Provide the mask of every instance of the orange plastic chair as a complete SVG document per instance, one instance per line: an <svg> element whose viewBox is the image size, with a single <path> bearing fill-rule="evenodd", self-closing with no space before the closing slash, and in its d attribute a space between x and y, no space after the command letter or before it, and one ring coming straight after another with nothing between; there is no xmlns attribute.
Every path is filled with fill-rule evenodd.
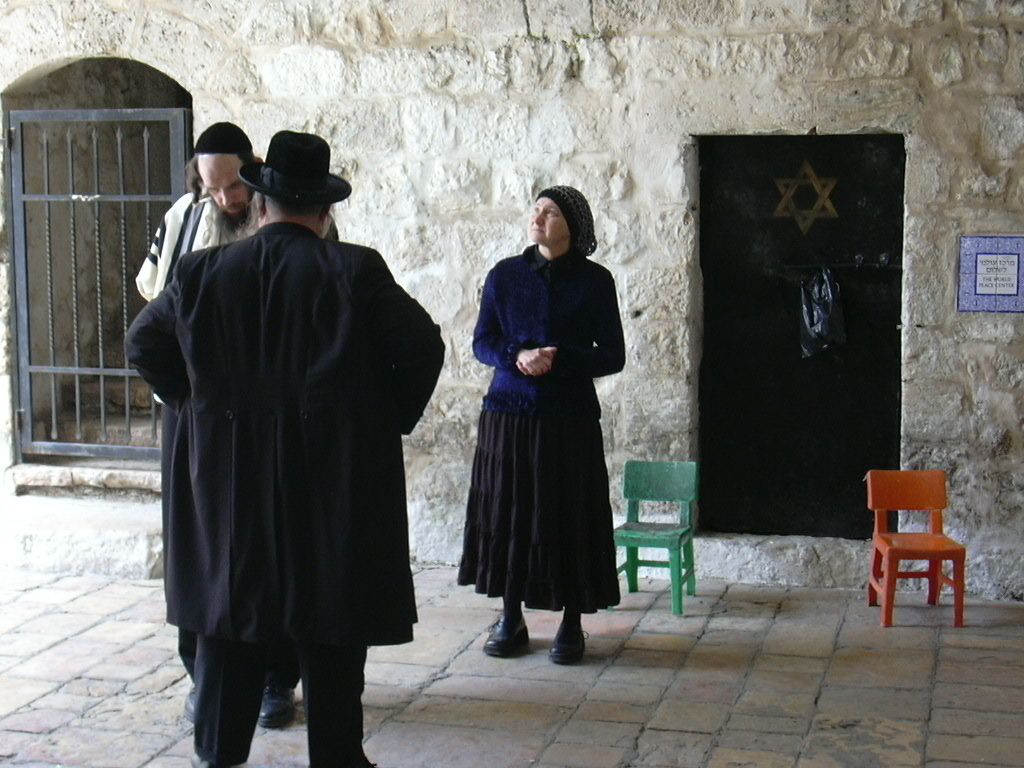
<svg viewBox="0 0 1024 768"><path fill-rule="evenodd" d="M943 511L947 506L946 473L940 470L872 470L867 473L867 505L874 513L873 556L868 586L868 603L873 607L881 597L881 626L891 627L897 579L923 578L928 580L928 604L936 605L943 585L951 587L954 595L954 626L963 627L966 549L963 545L943 533ZM927 511L929 515L929 532L889 532L889 513L898 511ZM905 560L928 561L926 570L900 570L900 563ZM944 571L944 561L951 561L952 575L948 577Z"/></svg>

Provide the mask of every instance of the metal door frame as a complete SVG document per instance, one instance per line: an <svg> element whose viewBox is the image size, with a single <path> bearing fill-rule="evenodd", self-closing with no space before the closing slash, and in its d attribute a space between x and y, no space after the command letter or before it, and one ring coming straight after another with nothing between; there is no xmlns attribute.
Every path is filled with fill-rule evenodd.
<svg viewBox="0 0 1024 768"><path fill-rule="evenodd" d="M165 210L186 192L183 174L174 170L184 168L191 143L191 110L179 108L146 109L47 110L17 110L4 113L4 125L8 137L9 219L12 224L12 263L14 275L17 350L16 357L17 386L15 409L18 459L27 454L124 459L159 459L160 447L97 443L33 440L31 418L33 401L32 374L47 374L79 376L98 376L101 383L100 421L105 420L106 408L101 400L106 378L120 379L126 384L139 373L129 368L107 368L102 365L90 367L39 365L31 364L26 203L39 201L47 203L47 218L50 202L91 202L98 213L99 203L136 202L162 205ZM25 153L22 126L28 123L81 123L138 122L167 122L169 129L170 194L149 194L149 152L146 153L146 194L99 194L83 196L70 189L68 194L26 194L25 189ZM81 401L76 401L77 417L80 421ZM130 430L131 414L126 412L126 424Z"/></svg>

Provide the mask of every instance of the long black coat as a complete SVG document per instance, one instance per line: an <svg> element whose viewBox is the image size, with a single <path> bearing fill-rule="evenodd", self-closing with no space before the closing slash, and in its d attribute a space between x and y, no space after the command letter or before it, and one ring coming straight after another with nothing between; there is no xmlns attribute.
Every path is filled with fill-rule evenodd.
<svg viewBox="0 0 1024 768"><path fill-rule="evenodd" d="M410 566L401 434L408 434L421 416L439 375L445 349L438 328L423 308L397 285L380 254L368 248L318 239L309 229L293 224L271 224L249 239L183 256L171 285L139 314L127 335L127 359L179 415L171 462L163 492L171 494L165 556L168 621L207 636L262 642L284 635L312 643L392 644L410 641L416 614Z"/></svg>

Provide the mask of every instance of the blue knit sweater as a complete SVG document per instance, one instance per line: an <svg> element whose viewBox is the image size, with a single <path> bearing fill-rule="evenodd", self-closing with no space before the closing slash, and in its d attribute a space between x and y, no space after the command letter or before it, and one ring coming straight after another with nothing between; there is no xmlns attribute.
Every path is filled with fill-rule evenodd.
<svg viewBox="0 0 1024 768"><path fill-rule="evenodd" d="M592 379L621 371L625 362L624 341L613 276L606 268L572 252L548 264L538 254L536 246L530 246L522 254L502 260L487 274L473 344L475 357L496 369L484 401L484 409L501 412L600 418L600 408ZM553 346L558 348L551 372L541 376L526 376L518 371L515 358L521 349Z"/></svg>

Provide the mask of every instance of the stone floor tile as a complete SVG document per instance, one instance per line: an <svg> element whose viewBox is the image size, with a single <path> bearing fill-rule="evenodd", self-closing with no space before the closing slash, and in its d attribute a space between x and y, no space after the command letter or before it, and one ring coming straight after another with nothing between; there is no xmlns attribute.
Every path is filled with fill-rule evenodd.
<svg viewBox="0 0 1024 768"><path fill-rule="evenodd" d="M541 736L520 731L498 731L394 721L388 723L366 741L365 750L371 761L387 768L479 768L531 768L546 744Z"/></svg>
<svg viewBox="0 0 1024 768"><path fill-rule="evenodd" d="M817 704L818 712L839 718L860 718L877 717L893 719L927 720L930 712L931 698L930 689L863 688L840 686L825 686L820 693Z"/></svg>
<svg viewBox="0 0 1024 768"><path fill-rule="evenodd" d="M832 626L818 626L802 621L782 624L777 622L769 629L763 641L762 648L765 653L798 657L829 657L834 650L836 629Z"/></svg>
<svg viewBox="0 0 1024 768"><path fill-rule="evenodd" d="M810 720L806 718L765 716L766 715L751 715L733 712L726 723L727 729L742 731L751 731L775 734L787 734L803 736L809 730Z"/></svg>
<svg viewBox="0 0 1024 768"><path fill-rule="evenodd" d="M568 768L617 768L630 750L617 747L592 744L576 744L557 741L546 749L539 759L543 762Z"/></svg>
<svg viewBox="0 0 1024 768"><path fill-rule="evenodd" d="M741 750L751 752L767 752L782 756L790 757L794 761L799 754L803 741L803 733L796 734L736 729L727 726L717 737L717 743L720 748Z"/></svg>
<svg viewBox="0 0 1024 768"><path fill-rule="evenodd" d="M612 637L623 638L627 637L635 630L636 626L645 615L643 611L635 610L608 610L582 616L583 629L593 638L604 637Z"/></svg>
<svg viewBox="0 0 1024 768"><path fill-rule="evenodd" d="M827 667L827 661L824 659L799 656L775 654L764 652L754 658L751 668L752 672L770 671L803 674L823 675Z"/></svg>
<svg viewBox="0 0 1024 768"><path fill-rule="evenodd" d="M581 720L627 723L644 723L649 717L655 706L620 702L595 700L589 698L580 704L575 717Z"/></svg>
<svg viewBox="0 0 1024 768"><path fill-rule="evenodd" d="M570 683L593 683L604 670L604 658L597 656L598 651L589 646L581 662L573 665L560 665L550 662L548 646L542 646L531 638L530 645L527 650L509 658L497 658L486 655L482 650L483 641L476 643L455 659L447 669L448 674L460 675L560 681Z"/></svg>
<svg viewBox="0 0 1024 768"><path fill-rule="evenodd" d="M967 736L983 736L1016 737L1024 733L1024 712L1009 713L987 712L976 712L967 710L938 708L933 710L929 722L930 734L940 733Z"/></svg>
<svg viewBox="0 0 1024 768"><path fill-rule="evenodd" d="M192 728L190 724L183 716L183 698L170 691L165 691L157 694L120 694L106 698L81 716L79 723L83 727L125 732L162 734L171 737L179 737Z"/></svg>
<svg viewBox="0 0 1024 768"><path fill-rule="evenodd" d="M103 621L80 633L79 639L95 642L104 642L124 644L131 644L153 635L157 630L157 626L149 622L119 621Z"/></svg>
<svg viewBox="0 0 1024 768"><path fill-rule="evenodd" d="M934 734L928 738L926 758L953 761L967 761L996 766L1024 766L1024 736L1010 737Z"/></svg>
<svg viewBox="0 0 1024 768"><path fill-rule="evenodd" d="M66 638L76 635L95 625L99 622L99 618L94 614L74 612L49 612L22 623L18 628L18 632L36 633L47 635L57 635Z"/></svg>
<svg viewBox="0 0 1024 768"><path fill-rule="evenodd" d="M846 604L840 595L831 595L821 592L799 590L790 593L780 602L776 620L812 620L826 625L832 622L838 622L845 612Z"/></svg>
<svg viewBox="0 0 1024 768"><path fill-rule="evenodd" d="M809 718L814 714L815 708L816 693L798 693L787 691L780 691L753 689L747 689L741 694L734 707L735 712L743 714L784 717Z"/></svg>
<svg viewBox="0 0 1024 768"><path fill-rule="evenodd" d="M929 650L902 648L886 648L878 649L858 647L838 648L826 678L827 685L840 685L874 687L919 688L928 687L931 683L936 653Z"/></svg>
<svg viewBox="0 0 1024 768"><path fill-rule="evenodd" d="M550 737L568 718L571 710L565 707L541 704L533 702L473 699L429 695L419 698L395 716L396 721L410 721L495 730L527 730L537 734L544 734Z"/></svg>
<svg viewBox="0 0 1024 768"><path fill-rule="evenodd" d="M704 765L704 760L712 746L712 737L705 734L665 731L648 728L641 735L637 742L637 755L632 764L632 768L699 768Z"/></svg>
<svg viewBox="0 0 1024 768"><path fill-rule="evenodd" d="M820 688L824 674L815 672L805 673L793 671L784 671L765 669L753 669L747 677L747 689L759 689L767 691L816 694Z"/></svg>
<svg viewBox="0 0 1024 768"><path fill-rule="evenodd" d="M634 649L626 648L621 651L612 663L616 666L622 666L659 667L669 669L674 669L682 665L685 660L686 652L682 651L641 649Z"/></svg>
<svg viewBox="0 0 1024 768"><path fill-rule="evenodd" d="M800 765L828 765L843 766L876 765L888 768L898 768L920 765L925 742L926 725L922 723L876 718L836 718L824 715L816 718L808 735L802 752Z"/></svg>
<svg viewBox="0 0 1024 768"><path fill-rule="evenodd" d="M190 768L191 764L189 757L179 757L163 755L157 757L153 760L144 764L143 768Z"/></svg>
<svg viewBox="0 0 1024 768"><path fill-rule="evenodd" d="M5 674L0 676L0 716L5 716L52 692L57 687L57 683L47 681L31 679L19 679Z"/></svg>
<svg viewBox="0 0 1024 768"><path fill-rule="evenodd" d="M565 743L597 744L627 749L633 749L643 728L642 722L615 722L586 719L577 714L558 731L558 740Z"/></svg>
<svg viewBox="0 0 1024 768"><path fill-rule="evenodd" d="M366 683L415 687L426 683L438 674L437 668L432 666L375 662L368 662L365 667L365 677Z"/></svg>
<svg viewBox="0 0 1024 768"><path fill-rule="evenodd" d="M61 710L41 708L24 709L0 719L0 731L10 731L34 733L48 733L76 718L76 713Z"/></svg>
<svg viewBox="0 0 1024 768"><path fill-rule="evenodd" d="M660 704L648 723L648 727L660 730L673 730L712 734L718 731L728 719L730 712L729 707L725 705L689 702L678 700L666 700Z"/></svg>
<svg viewBox="0 0 1024 768"><path fill-rule="evenodd" d="M52 585L31 590L22 594L16 601L51 606L59 606L77 598L81 595L74 590L60 589L53 588Z"/></svg>
<svg viewBox="0 0 1024 768"><path fill-rule="evenodd" d="M662 686L647 685L618 684L602 679L592 686L587 694L587 700L594 701L620 702L638 705L651 705L660 701L665 690Z"/></svg>
<svg viewBox="0 0 1024 768"><path fill-rule="evenodd" d="M695 638L683 635L659 633L646 633L634 632L626 639L624 647L629 650L640 650L670 652L680 654L685 654L690 651L695 643Z"/></svg>
<svg viewBox="0 0 1024 768"><path fill-rule="evenodd" d="M942 632L939 636L939 643L941 648L969 648L1007 650L1019 653L1024 650L1024 633L1018 634L1007 634L1003 632L984 629L969 629L965 628Z"/></svg>
<svg viewBox="0 0 1024 768"><path fill-rule="evenodd" d="M567 707L576 707L586 694L587 686L583 685L533 680L503 679L485 677L454 676L434 681L423 693L440 696L454 696L479 699L499 700L536 703Z"/></svg>
<svg viewBox="0 0 1024 768"><path fill-rule="evenodd" d="M136 768L160 754L169 744L168 738L160 735L127 731L113 731L84 728L66 728L37 739L19 752L16 761L35 761L79 768Z"/></svg>
<svg viewBox="0 0 1024 768"><path fill-rule="evenodd" d="M438 627L448 630L471 631L477 633L482 631L491 625L499 615L489 607L477 609L465 607L440 607L427 605L417 609L419 620L414 627L414 632L418 641L421 633L435 631Z"/></svg>
<svg viewBox="0 0 1024 768"><path fill-rule="evenodd" d="M418 692L416 688L391 685L367 684L362 699L365 706L395 709L403 707L416 698Z"/></svg>
<svg viewBox="0 0 1024 768"><path fill-rule="evenodd" d="M610 665L602 671L599 679L603 682L609 684L615 684L655 686L665 689L672 683L678 673L676 669L660 667L645 667L622 665Z"/></svg>
<svg viewBox="0 0 1024 768"><path fill-rule="evenodd" d="M683 699L689 701L732 705L736 701L743 689L743 679L725 682L714 680L702 680L700 674L687 669L684 673L679 674L674 682L665 692L665 699Z"/></svg>
<svg viewBox="0 0 1024 768"><path fill-rule="evenodd" d="M1018 666L941 661L936 670L936 680L944 682L953 682L970 685L983 685L1024 687L1024 666Z"/></svg>
<svg viewBox="0 0 1024 768"><path fill-rule="evenodd" d="M688 635L696 637L702 632L707 620L706 615L699 615L691 611L683 616L676 616L666 611L649 612L637 623L636 628L638 632Z"/></svg>
<svg viewBox="0 0 1024 768"><path fill-rule="evenodd" d="M10 762L13 757L33 743L38 740L38 735L33 733L0 730L0 763L6 764Z"/></svg>
<svg viewBox="0 0 1024 768"><path fill-rule="evenodd" d="M711 753L707 768L793 768L795 760L789 757L769 752L721 747L717 747Z"/></svg>
<svg viewBox="0 0 1024 768"><path fill-rule="evenodd" d="M840 631L836 643L840 647L929 649L938 645L938 631L933 628L902 626L882 627L878 625L869 625L845 623Z"/></svg>
<svg viewBox="0 0 1024 768"><path fill-rule="evenodd" d="M46 634L34 632L13 631L0 634L0 656L6 656L27 657L46 649L63 641L65 636L58 633Z"/></svg>
<svg viewBox="0 0 1024 768"><path fill-rule="evenodd" d="M1022 711L1022 695L1021 690L1013 687L995 686L963 685L951 683L936 682L933 694L933 707L960 708L969 710L1013 713Z"/></svg>
<svg viewBox="0 0 1024 768"><path fill-rule="evenodd" d="M23 592L56 582L62 577L58 575L28 570L12 569L5 569L0 574L0 584L5 591Z"/></svg>
<svg viewBox="0 0 1024 768"><path fill-rule="evenodd" d="M119 650L119 646L106 643L91 643L73 638L57 644L11 668L5 673L15 677L32 678L44 680L61 681L72 679L81 675L100 660Z"/></svg>
<svg viewBox="0 0 1024 768"><path fill-rule="evenodd" d="M76 612L107 616L114 615L131 610L139 601L133 598L106 596L95 593L78 597L66 604L65 608Z"/></svg>
<svg viewBox="0 0 1024 768"><path fill-rule="evenodd" d="M413 643L374 647L369 649L368 660L375 662L388 662L429 666L445 666L456 655L472 642L479 632L441 629L432 629L431 631L418 633Z"/></svg>

